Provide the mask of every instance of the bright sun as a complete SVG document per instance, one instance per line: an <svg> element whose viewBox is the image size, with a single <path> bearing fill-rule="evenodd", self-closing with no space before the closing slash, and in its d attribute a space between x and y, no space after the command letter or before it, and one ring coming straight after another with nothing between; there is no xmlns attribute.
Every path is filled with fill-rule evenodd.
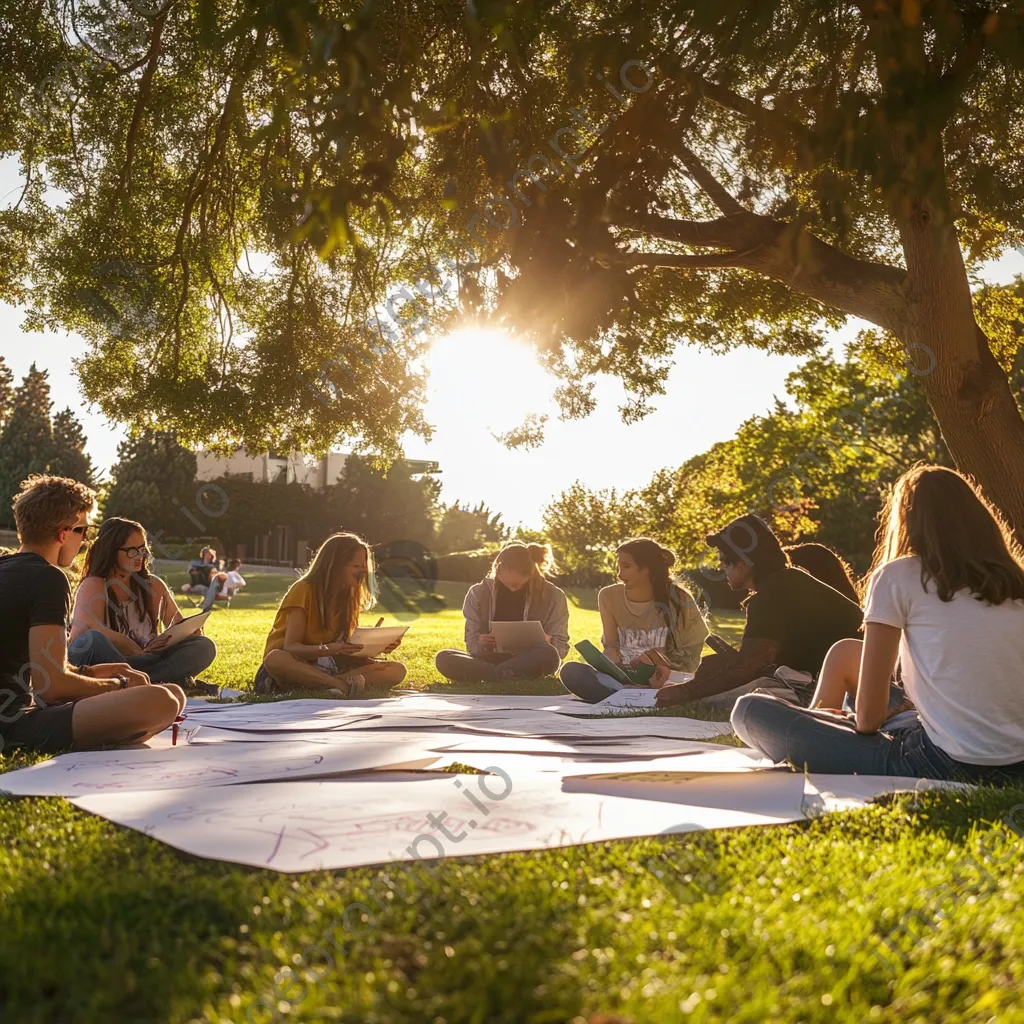
<svg viewBox="0 0 1024 1024"><path fill-rule="evenodd" d="M528 414L543 412L550 402L552 381L537 361L534 353L528 345L516 341L501 330L468 328L453 332L433 341L427 360L430 377L427 417L438 425L445 420L458 419L463 429L481 428L493 431L504 431L520 424Z"/></svg>

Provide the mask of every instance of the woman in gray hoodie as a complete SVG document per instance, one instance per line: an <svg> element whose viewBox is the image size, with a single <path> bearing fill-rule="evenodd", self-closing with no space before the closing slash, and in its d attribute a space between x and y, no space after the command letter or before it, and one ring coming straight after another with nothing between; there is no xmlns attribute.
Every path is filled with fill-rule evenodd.
<svg viewBox="0 0 1024 1024"><path fill-rule="evenodd" d="M496 555L487 578L469 588L464 604L466 651L442 650L436 655L435 664L440 674L455 682L501 681L516 678L537 678L555 674L569 647L567 599L564 592L546 579L544 574L551 569L551 549L542 545L511 542ZM498 653L490 624L495 621L539 621L546 635L546 642L516 654Z"/></svg>

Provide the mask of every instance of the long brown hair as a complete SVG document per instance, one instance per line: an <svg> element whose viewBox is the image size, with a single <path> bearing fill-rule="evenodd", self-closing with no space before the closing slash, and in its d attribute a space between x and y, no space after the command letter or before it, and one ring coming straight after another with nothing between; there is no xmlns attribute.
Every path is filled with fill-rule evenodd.
<svg viewBox="0 0 1024 1024"><path fill-rule="evenodd" d="M359 613L372 609L377 599L372 554L369 545L358 536L351 533L336 533L322 543L300 579L312 586L315 596L315 604L320 623L325 629L336 629L338 633L348 636L358 627ZM365 552L367 560L367 572L357 587L348 587L339 583L342 571L359 549Z"/></svg>
<svg viewBox="0 0 1024 1024"><path fill-rule="evenodd" d="M855 603L860 604L860 596L850 567L840 555L828 546L815 542L810 542L783 547L793 566L803 569L815 578L836 590Z"/></svg>
<svg viewBox="0 0 1024 1024"><path fill-rule="evenodd" d="M556 571L552 552L549 546L533 543L527 545L519 541L512 541L504 546L493 560L488 577L494 578L499 568L504 567L529 578L528 588L534 596L543 584L544 577Z"/></svg>
<svg viewBox="0 0 1024 1024"><path fill-rule="evenodd" d="M684 601L683 593L690 597L690 603L696 610L696 605L687 589L680 583L671 579L670 570L676 559L672 551L649 538L635 538L618 545L616 554L629 554L639 567L648 570L655 601L664 616L668 630L666 653L675 652L675 633L677 623L686 618L689 607Z"/></svg>
<svg viewBox="0 0 1024 1024"><path fill-rule="evenodd" d="M957 592L967 588L979 600L996 606L1008 600L1024 599L1024 556L1004 520L967 477L946 467L918 465L898 478L881 515L872 570L900 557L911 555L920 558L922 587L934 580L941 601L950 601Z"/></svg>
<svg viewBox="0 0 1024 1024"><path fill-rule="evenodd" d="M149 546L145 529L140 523L121 517L111 517L101 524L96 538L86 552L82 577L94 576L104 580L104 625L109 624L109 613L111 609L119 612L119 604L109 596L109 580L116 570L119 551L134 532L142 534L144 548ZM151 569L151 555L146 551L140 571L130 574L128 584L133 600L141 613L140 619L148 615L155 629L159 629L157 598L154 589L149 581L154 578Z"/></svg>

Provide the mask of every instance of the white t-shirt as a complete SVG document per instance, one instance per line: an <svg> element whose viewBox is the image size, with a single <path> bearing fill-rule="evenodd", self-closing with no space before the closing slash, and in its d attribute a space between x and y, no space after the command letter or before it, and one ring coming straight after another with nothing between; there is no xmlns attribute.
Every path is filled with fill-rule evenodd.
<svg viewBox="0 0 1024 1024"><path fill-rule="evenodd" d="M1000 765L1024 761L1024 601L1016 600L993 606L980 601L967 589L957 592L948 603L938 597L934 581L929 580L927 592L921 585L921 563L917 557L908 555L883 566L871 576L865 603L865 623L883 623L903 630L900 647L904 683L909 697L914 701L927 735L938 747L957 760L978 765Z"/></svg>
<svg viewBox="0 0 1024 1024"><path fill-rule="evenodd" d="M245 586L246 582L239 572L232 570L227 573L220 592L220 596L227 597L231 596L239 589Z"/></svg>

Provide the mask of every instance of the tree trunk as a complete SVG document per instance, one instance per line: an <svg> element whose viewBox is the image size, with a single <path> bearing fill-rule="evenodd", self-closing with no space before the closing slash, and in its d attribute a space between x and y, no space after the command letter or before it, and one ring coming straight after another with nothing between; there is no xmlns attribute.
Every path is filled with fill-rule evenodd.
<svg viewBox="0 0 1024 1024"><path fill-rule="evenodd" d="M1010 523L1019 539L1024 540L1024 423L1005 374L993 356L986 337L975 321L968 278L955 230L925 199L909 203L908 216L898 219L908 271L906 328L903 334L909 372L920 377L945 442L959 470L973 477Z"/></svg>

